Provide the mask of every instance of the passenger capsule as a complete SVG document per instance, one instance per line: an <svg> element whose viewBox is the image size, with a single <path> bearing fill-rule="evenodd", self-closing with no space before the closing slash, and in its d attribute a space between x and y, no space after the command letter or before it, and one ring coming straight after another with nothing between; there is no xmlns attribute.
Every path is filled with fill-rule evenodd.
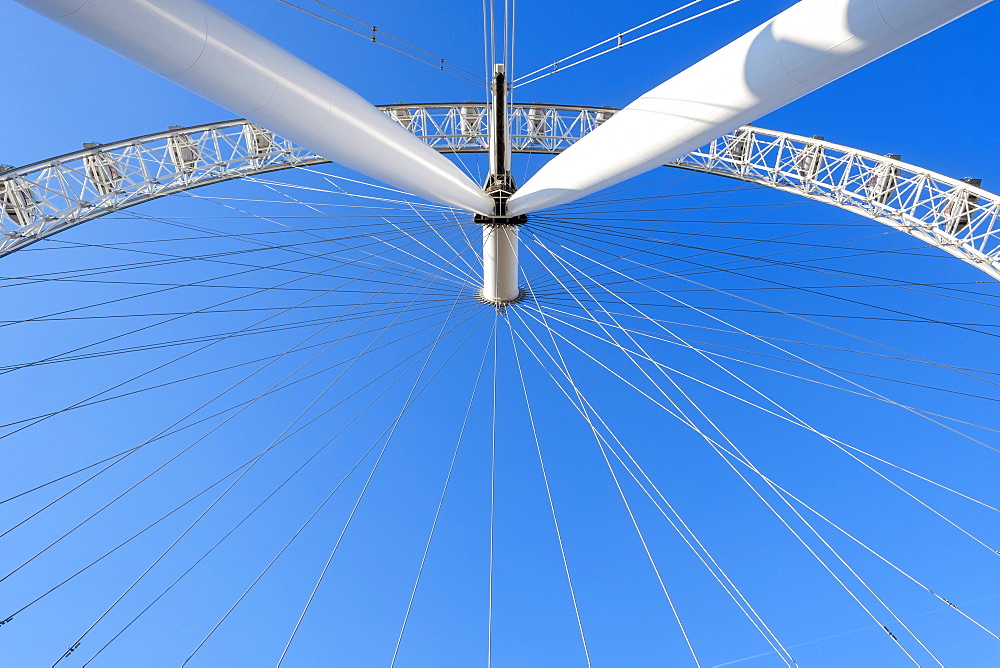
<svg viewBox="0 0 1000 668"><path fill-rule="evenodd" d="M258 158L262 158L268 155L274 150L275 144L275 138L273 133L259 126L247 122L242 131L244 140L247 147L248 153L251 157Z"/></svg>
<svg viewBox="0 0 1000 668"><path fill-rule="evenodd" d="M24 227L29 225L37 208L37 205L30 186L26 180L21 177L16 176L0 181L0 204L5 215L19 227Z"/></svg>
<svg viewBox="0 0 1000 668"><path fill-rule="evenodd" d="M867 198L871 201L881 204L888 202L896 190L897 186L899 170L895 165L887 161L879 163L871 170L866 187ZM890 160L899 160L901 156L893 154L884 156Z"/></svg>
<svg viewBox="0 0 1000 668"><path fill-rule="evenodd" d="M116 191L123 179L115 160L104 152L98 150L83 156L83 162L87 178L100 195L108 195ZM83 143L83 149L96 149L101 145L97 143Z"/></svg>
<svg viewBox="0 0 1000 668"><path fill-rule="evenodd" d="M824 155L824 151L822 146L818 144L808 144L802 148L796 160L796 168L802 180L807 181L815 179L821 167ZM816 136L811 138L817 140L822 140L824 137Z"/></svg>
<svg viewBox="0 0 1000 668"><path fill-rule="evenodd" d="M167 142L169 155L176 169L181 172L188 173L194 170L199 161L199 156L198 147L188 133L176 133L168 138ZM168 129L175 130L180 129L180 126L172 126Z"/></svg>

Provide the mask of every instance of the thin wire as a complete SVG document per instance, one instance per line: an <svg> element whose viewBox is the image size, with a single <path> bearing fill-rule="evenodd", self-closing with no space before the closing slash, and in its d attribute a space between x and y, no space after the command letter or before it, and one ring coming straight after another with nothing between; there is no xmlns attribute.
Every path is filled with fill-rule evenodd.
<svg viewBox="0 0 1000 668"><path fill-rule="evenodd" d="M503 0L504 4L503 23L503 42L502 57L505 64L508 62L509 50L509 39L510 5L509 0Z"/></svg>
<svg viewBox="0 0 1000 668"><path fill-rule="evenodd" d="M664 517L678 533L685 542L687 546L691 549L703 564L746 616L757 629L765 639L775 650L780 656L781 652L779 649L780 641L776 646L764 630L767 626L759 616L743 595L721 567L717 563L708 551L680 518L670 504L663 499L664 502L674 515L677 516L678 520L691 535L691 537L705 553L704 557L681 530L659 506L655 499L653 502ZM563 394L577 410L578 412L582 410L575 402L569 391L565 388L546 366L539 356L535 352L531 347L529 342L527 341L518 332L518 337L542 368L546 372ZM535 341L545 352L548 357L560 371L565 376L561 367L553 355L541 341L538 336L530 327L526 327L527 331L531 334ZM591 404L586 404L602 424L617 441L617 437L610 429ZM728 586L722 580L705 558L707 556L729 584ZM648 492L627 466L622 462L625 468L636 481L648 496ZM545 328L545 324L540 318L533 318L540 324ZM746 609L736 597L737 594L746 604ZM560 333L556 333L565 341L569 342L567 338ZM760 624L751 616L751 612L760 620ZM666 412L671 413L670 409L660 405ZM525 324L523 319L518 315L524 325ZM648 397L655 403L655 399ZM733 588L730 592L729 585ZM620 459L616 453L616 458ZM732 594L735 590L736 595ZM769 633L771 629L767 629ZM763 629L760 625L763 624Z"/></svg>
<svg viewBox="0 0 1000 668"><path fill-rule="evenodd" d="M284 647L276 665L280 667L301 625L343 539L370 484L403 416L402 412L396 418L374 465L363 487L311 592ZM452 311L442 326L441 332L435 341L424 362L404 405L414 396L425 371L440 341L445 327L450 319Z"/></svg>
<svg viewBox="0 0 1000 668"><path fill-rule="evenodd" d="M919 643L919 638L918 641ZM605 287L605 289L606 289L606 288ZM582 306L582 305L581 304L581 306ZM613 318L612 317L612 319L613 319ZM891 612L891 611L890 610L890 612ZM904 626L905 626L905 625L904 624ZM925 647L925 649L926 649L926 648Z"/></svg>
<svg viewBox="0 0 1000 668"><path fill-rule="evenodd" d="M336 379L320 392L306 408L302 410L290 424L263 450L256 456L251 464L203 511L199 515L143 572L77 639L74 643L70 645L70 649L54 662L53 666L57 665L62 659L70 655L101 620L105 618L118 603L187 535L256 465L263 457L277 446L288 431L297 422L334 386ZM147 480L148 476L140 481ZM168 461L173 461L176 457Z"/></svg>
<svg viewBox="0 0 1000 668"><path fill-rule="evenodd" d="M495 525L495 488L496 454L497 400L497 379L498 341L496 335L499 313L495 313L494 318L492 339L493 343L493 380L491 434L490 485L489 543L488 604L487 647L487 668L491 668L492 662L493 603L494 583L494 547Z"/></svg>
<svg viewBox="0 0 1000 668"><path fill-rule="evenodd" d="M407 333L385 344L369 349L365 352L353 357L347 358L325 368L284 384L280 384L273 389L267 390L253 398L248 399L181 427L163 432L159 435L149 439L149 443L169 437L194 427L204 422L251 403L262 397L288 388L372 353L433 327L437 320L437 314L426 314L414 320L433 319L432 323L422 328ZM111 460L130 453L146 444L146 443L122 451L81 468L2 500L0 504L10 501L33 492ZM288 353L280 353L221 369L226 370L240 366L283 356ZM331 339L299 349L298 351L328 345ZM368 330L351 336L368 334L378 330ZM142 392L146 390L138 390L132 393ZM349 338L345 336L338 340Z"/></svg>
<svg viewBox="0 0 1000 668"><path fill-rule="evenodd" d="M83 573L101 561L143 534L184 507L211 490L252 463L253 459L251 458L190 497L134 534L71 575L47 590L8 616L6 619L12 619L33 605ZM75 645L72 649L76 649Z"/></svg>
<svg viewBox="0 0 1000 668"><path fill-rule="evenodd" d="M142 610L135 616L97 652L84 663L84 667L88 665L155 604L237 530L251 517L339 437L415 367L419 360L415 360L399 374L372 400L349 420L290 475L286 478L216 542ZM353 397L390 372L418 355L421 350L411 355L345 397L322 413L283 438L284 441L301 431L324 415ZM360 465L377 444L376 440L287 543L285 549L289 546L333 496L348 478ZM267 567L265 571L284 553L284 547ZM243 599L242 595L230 611ZM250 587L262 578L261 574Z"/></svg>
<svg viewBox="0 0 1000 668"><path fill-rule="evenodd" d="M802 425L790 418L751 401L740 396L727 391L712 384L702 379L683 372L668 366L649 357L625 349L627 354L635 354L649 361L656 366L668 371L682 376L703 386L721 393L724 395L762 411L780 419L787 421L798 426ZM837 441L848 448L899 469L912 475L917 475L905 469L848 444ZM610 372L614 373L612 369L599 361L563 335L559 334L561 338L578 350L589 357L596 363ZM620 345L611 339L605 339L589 331L573 325L568 325L576 330L597 338L602 341L616 346ZM648 396L639 388L627 380L619 376L620 379L635 390L655 402L655 400ZM971 437L965 436L977 444L984 445L995 452L997 448L993 448ZM993 510L993 507L978 501L958 492L954 492L987 507ZM889 403L906 408L911 407L889 400L885 400ZM944 489L951 489L937 483L924 479ZM564 322L558 319L549 317L559 322ZM861 396L869 396L859 393L857 393ZM661 408L665 408L662 405L658 404Z"/></svg>
<svg viewBox="0 0 1000 668"><path fill-rule="evenodd" d="M807 525L810 529L823 544L828 549L837 557L838 561L840 561L848 571L850 571L853 576L858 579L865 588L867 590L877 599L882 606L886 608L886 609L910 634L921 646L925 651L927 651L937 662L937 660L927 647L921 642L919 638L916 637L913 633L897 615L886 605L884 601L881 600L870 587L844 560L829 544L826 540L822 538L822 537L809 522L804 519L795 509L792 505L788 503L786 499L779 494L779 498L780 496L784 502L785 500L785 502L796 516ZM672 384L674 384L675 388L682 393L687 401L691 403L702 416L703 417L707 420L718 433L723 436L727 443L736 450L740 457L744 458L745 461L745 455L744 455L740 452L739 451L733 443L719 428L701 409L693 400L693 399L684 392L668 375L664 374L668 379L670 379ZM902 647L892 634L887 629L887 633L895 640L897 645L899 645L902 650L909 656L909 653L903 648ZM690 426L700 433L702 432L696 428L698 427L695 427L693 422L688 418L686 418L685 421ZM562 265L564 261L560 260L557 255L553 255L554 258L561 263ZM745 481L749 486L749 481L746 481L746 480L741 474L740 477L744 479L744 483ZM581 283L580 287L585 290L586 290ZM760 496L761 500L764 501L763 497L758 494L758 496ZM769 508L771 507L769 503L768 505L766 501L765 500L765 504L767 504ZM680 408L675 404L674 404L675 408ZM785 523L788 527L791 531L791 527ZM860 603L856 596L854 598ZM653 384L659 388L656 384L655 381ZM660 389L660 392L663 393L663 389ZM707 436L702 435L708 440ZM752 490L753 489L753 485L750 485ZM633 343L637 343L634 340L633 338ZM906 491L901 488L900 489L905 492ZM818 557L819 556L814 553L814 555ZM664 396L666 397L667 396L664 392ZM839 578L837 578L839 583L840 582ZM865 607L862 603L862 607L864 608ZM729 466L732 466L731 462ZM722 455L721 451L719 454ZM844 583L841 582L842 586ZM775 489L776 493L778 492ZM648 376L647 374L647 378L649 378ZM793 534L795 533L793 530ZM827 570L829 571L829 567ZM831 574L833 574L831 570ZM865 608L866 610L867 612L867 608ZM853 458L857 459L856 457ZM738 470L737 473L739 474ZM878 473L877 471L874 472ZM644 354L646 354L645 351ZM672 400L671 403L673 403ZM773 399L772 402L773 404ZM815 432L818 433L820 432ZM780 514L779 517L780 519Z"/></svg>
<svg viewBox="0 0 1000 668"><path fill-rule="evenodd" d="M239 479L243 477L242 476L241 474L240 478L238 478L236 482L237 482L238 482ZM378 293L373 293L372 298L373 297L375 296L373 295ZM233 488L232 487L232 486L231 484L229 489ZM397 314L397 321L399 317ZM401 316L402 312L402 310L400 313ZM429 288L425 288L425 290L427 289ZM383 332L385 331L387 330L383 330ZM259 461L259 457L258 455L258 459ZM92 624L91 629L93 626ZM371 298L372 297L369 298L370 300ZM381 336L381 335L382 334L378 335ZM235 483L235 482L233 483L234 485ZM83 634L86 635L86 634L87 633ZM80 640L82 640L82 636L81 639ZM274 445L273 443L272 446ZM203 514L202 517L204 514L203 512ZM154 564L155 566L155 561ZM148 573L148 568L147 571ZM79 639L78 642L79 643ZM428 285L428 287L429 287L429 286ZM301 368L301 367L300 366L300 368ZM294 372L293 371L293 373L294 373ZM287 376L286 377L287 379ZM315 404L315 401L314 402ZM308 408L307 409L308 411ZM301 416L300 415L300 417L301 417ZM262 452L262 454L263 454L263 453ZM244 473L245 475L245 472ZM213 503L213 505L214 505L214 504ZM206 510L206 512L207 512L207 511ZM197 520L196 519L196 521L197 521ZM175 542L176 544L176 541ZM169 548L168 547L168 549L169 549ZM127 593L127 592L126 591L126 593ZM120 600L120 599L119 598L119 600ZM98 619L98 621L99 621L99 620ZM95 621L95 623L96 623L96 622ZM75 646L74 645L74 647L75 647Z"/></svg>
<svg viewBox="0 0 1000 668"><path fill-rule="evenodd" d="M511 340L511 346L513 351L534 441L554 528L558 543L576 620L587 665L591 667L591 660L574 587L563 540L557 516L539 439L529 398L523 370L514 336L514 331L508 318L507 322Z"/></svg>
<svg viewBox="0 0 1000 668"><path fill-rule="evenodd" d="M745 278L749 278L789 290L796 290L814 294L838 301L870 308L908 317L910 322L919 322L956 327L988 336L1000 336L1000 334L996 334L973 329L973 327L989 327L1000 326L994 323L959 323L927 317L912 313L836 295L828 294L805 287L745 274L740 271L731 269L722 269L727 273ZM671 258L707 268L711 265L695 262L686 258ZM841 315L837 317L869 319L869 316ZM874 254L875 252L884 253L884 251L865 250ZM577 232L576 237L586 237ZM887 320L899 321L898 317ZM722 291L717 288L708 288L717 291ZM740 255L733 253L723 253L730 255ZM643 265L633 260L639 267Z"/></svg>
<svg viewBox="0 0 1000 668"><path fill-rule="evenodd" d="M787 656L786 665L795 665L794 660L775 635L732 580L648 476L593 405L587 402L587 406L605 429L656 492L660 499L678 521L680 528L652 496L641 481L637 478L628 465L605 440L611 452L660 512L718 582L765 639L780 656ZM564 395L571 399L567 390L549 373ZM674 414L671 410L661 406L666 412L683 421L679 415ZM536 335L532 332L533 338L541 344ZM569 341L560 333L560 338ZM546 351L550 358L552 354ZM541 363L540 358L534 357Z"/></svg>
<svg viewBox="0 0 1000 668"><path fill-rule="evenodd" d="M6 618L10 619L19 614L32 605L84 572L139 536L199 497L241 470L254 462L254 458L251 458L184 502L153 522L70 576L34 599L30 602ZM423 350L419 350L402 362L418 355Z"/></svg>
<svg viewBox="0 0 1000 668"><path fill-rule="evenodd" d="M528 78L543 71L549 67L573 58L610 42L617 41L623 36L647 26L658 21L668 17L703 1L704 0L694 0L678 8L669 11L653 19L649 20L634 27L563 58L557 60L552 64L544 66L526 74L521 78Z"/></svg>
<svg viewBox="0 0 1000 668"><path fill-rule="evenodd" d="M775 515L781 522L820 563L825 569L872 618L876 623L880 623L878 619L850 588L826 563L784 518L737 469L733 468L737 474ZM906 628L905 624L899 618L874 592L867 584L816 531L793 507L792 510L812 531L817 537L834 555L847 570L875 597L904 628ZM675 417L679 417L684 424L692 428L714 447L715 443L712 439L699 428L695 424L683 411L664 391L658 384L649 377L635 361L631 356L628 356L636 365L653 385L674 407L678 411L680 415L671 412ZM919 664L893 635L886 629L888 634L895 642L897 646L902 651L915 663ZM738 452L739 452L734 443L709 419L709 424ZM707 417L687 395L671 380L672 384L698 409L702 416L708 419ZM546 249L560 264L564 264L551 250ZM928 649L914 636L925 650ZM577 281L581 288L587 290ZM574 391L579 395L579 390ZM568 382L572 383L572 379Z"/></svg>
<svg viewBox="0 0 1000 668"><path fill-rule="evenodd" d="M382 31L373 26L348 15L343 12L316 0L314 2L345 16L369 28L370 33L366 34L285 0L275 0L308 15L340 28L378 44L425 64L479 86L480 81L470 72L450 62L443 58L439 58L411 44ZM378 39L379 35L387 37L409 48L429 56L435 60L428 60L410 52ZM446 66L452 68L446 70Z"/></svg>
<svg viewBox="0 0 1000 668"><path fill-rule="evenodd" d="M191 659L197 652L210 638L231 613L250 592L291 545L297 537L306 526L332 496L332 492L281 549L261 571L254 580L220 619L213 628L186 659L185 663ZM406 412L418 397L423 393L461 347L482 324L485 315L477 324L472 327L469 334L417 393L411 401L405 404L397 414L401 415ZM357 462L348 475L352 473L374 449L385 435L390 432L391 426L385 429L374 441L372 445ZM433 346L435 342L432 342L410 357L414 357ZM338 488L346 481L347 475L338 483ZM454 326L449 332L457 330L458 326ZM364 411L357 414L359 418ZM461 324L468 321L469 316ZM414 364L407 371L413 368Z"/></svg>
<svg viewBox="0 0 1000 668"><path fill-rule="evenodd" d="M552 341L559 359L557 366L567 379L573 390L576 399L573 406L577 406L592 432L617 489L644 550L675 620L696 665L701 665L675 605L668 591L650 550L636 519L622 487L607 456L604 444L599 433L591 420L582 394L572 377L560 348L553 336ZM554 333L549 329L550 337Z"/></svg>
<svg viewBox="0 0 1000 668"><path fill-rule="evenodd" d="M496 45L496 39L495 0L487 0L489 9L489 23L490 65L487 71L487 87L491 86L493 75L494 66L497 62Z"/></svg>
<svg viewBox="0 0 1000 668"><path fill-rule="evenodd" d="M815 367L836 378L875 396L882 398L888 402L905 409L948 430L958 434L990 449L997 450L993 446L978 440L930 417L892 400L882 394L832 371L823 369L807 359L795 354L768 340L763 339L746 330L709 313L709 309L701 308L690 305L677 297L648 286L654 292L663 296L679 304L683 304L697 312L710 318L736 331L755 339L768 346L775 349L784 354L803 361L811 366ZM820 324L800 317L796 314L788 313L772 307L767 307L759 302L746 298L720 291L720 293L767 308L772 311L789 315L813 324ZM585 257L577 251L569 248L565 249L619 274L625 278L636 279L600 263ZM695 284L704 287L711 287L693 280L677 277ZM632 302L629 305L634 307L636 303Z"/></svg>
<svg viewBox="0 0 1000 668"><path fill-rule="evenodd" d="M483 22L483 38L484 60L484 75L483 79L486 95L483 99L489 99L490 80L492 75L490 52L489 10L486 2L492 2L492 0L482 0Z"/></svg>
<svg viewBox="0 0 1000 668"><path fill-rule="evenodd" d="M172 360L140 374L132 377L125 381L119 383L96 394L81 400L70 406L48 414L39 417L32 422L7 433L0 438L5 438L24 429L26 429L34 425L43 420L66 411L81 407L89 402L92 403L94 399L118 387L121 387L153 372L159 370L191 355L204 350L217 343L228 339L245 330L277 317L281 313L277 313L269 316L232 334L225 336L220 339L213 341L205 346L193 351L191 351ZM299 303L301 304L305 304L319 297L321 295L317 295ZM40 361L35 361L23 366L32 366L37 365ZM51 357L44 360L47 363L52 361L55 358ZM348 285L359 278L356 277L347 282ZM354 306L349 313L366 302ZM295 279L284 284L286 285L301 279ZM222 303L227 303L234 300L230 300ZM184 315L172 319L178 319ZM14 368L22 368L20 365ZM315 333L309 337L310 338L315 335ZM367 273L360 278L368 275ZM281 312L287 311L289 309L286 309ZM141 330L132 330L136 332ZM115 339L120 337L111 337ZM82 348L78 348L77 350L84 349ZM148 328L140 328L142 329L149 329ZM10 425L2 425L5 426L12 426ZM207 309L200 309L203 311ZM83 348L89 347L88 345ZM333 322L337 320L336 318Z"/></svg>
<svg viewBox="0 0 1000 668"><path fill-rule="evenodd" d="M839 333L852 338L857 339L876 346L905 356L911 358L937 366L937 364L914 355L859 336L830 326L818 323L802 316L807 314L792 313L766 306L756 301L734 295L720 289L700 283L689 278L685 278L685 274L677 274L655 269L649 265L633 260L629 260L639 267L650 269L669 277L680 278L686 282L708 290L714 292L719 292L757 306L763 306L769 311L793 316L808 323ZM608 273L615 273L623 277L627 280L636 282L637 284L642 285L640 281L634 281L634 278L621 273L615 270L609 270ZM871 278L882 281L889 280L882 277L872 277L865 275L859 275L864 280ZM797 267L814 271L816 268L808 267ZM717 264L712 271L716 271L720 268ZM596 250L593 246L587 246L587 244L580 244ZM964 375L970 375L960 371L956 371ZM672 261L680 258L668 258ZM654 289L653 292L659 292ZM981 325L977 323L980 326L989 325Z"/></svg>
<svg viewBox="0 0 1000 668"><path fill-rule="evenodd" d="M651 552L648 547L621 486L611 464L608 459L598 431L591 421L589 414L585 407L586 403L581 392L573 379L561 349L555 339L553 330L545 323L546 328L559 359L556 365L565 376L572 387L576 398L574 405L578 405L593 434L628 512L634 527L642 544L680 631L696 664L700 667L700 662L677 610L662 578ZM551 271L531 250L530 246L526 246L541 264Z"/></svg>
<svg viewBox="0 0 1000 668"><path fill-rule="evenodd" d="M518 87L529 84L562 71L576 66L616 50L624 46L630 45L642 40L709 14L741 1L739 0L731 0L715 7L633 39L625 41L620 44L559 68L560 60L553 63L553 71L538 75L516 83L513 87ZM598 46L596 45L583 51L589 50ZM525 75L522 79L526 78L532 75Z"/></svg>
<svg viewBox="0 0 1000 668"><path fill-rule="evenodd" d="M269 366L280 358L276 358L268 362L184 416L161 431L152 438L132 449L120 459L113 462L27 517L0 534L3 537L67 496L106 471L120 463L148 444L163 437L168 430L172 429L248 380ZM99 510L75 526L26 562L22 563L17 569L0 578L1 582L78 528L147 479L174 461L192 448L213 432L251 406L252 402L242 408L208 433L192 443L184 449ZM275 384L272 389L308 364L327 352L341 339L338 339L297 369ZM334 324L335 320L330 322L320 330L309 334L306 338L289 348L288 353ZM3 438L35 425L52 416L46 416L5 434ZM84 401L88 401L105 393L103 392L78 402L69 408L79 407ZM215 341L193 352L201 351L219 342ZM61 413L68 409L63 409L52 415ZM121 386L125 383L120 383L112 388ZM181 359L193 353L186 353ZM162 368L167 365L162 365L156 368ZM359 327L361 323L354 328Z"/></svg>
<svg viewBox="0 0 1000 668"><path fill-rule="evenodd" d="M516 50L515 46L516 24L516 18L517 0L510 0L511 9L510 26L510 47L508 55L507 68L506 72L508 80L513 79L515 72L515 62ZM512 88L508 86L508 98L510 103L513 103L513 92Z"/></svg>
<svg viewBox="0 0 1000 668"><path fill-rule="evenodd" d="M14 421L0 426L7 427L30 421L50 418L63 413L84 408L189 381L259 362L280 358L293 353L301 352L326 345L336 340L345 340L377 331L382 327L345 334L334 339L328 339L308 345L295 347L285 352L269 355L186 377L152 385L88 402L75 404L59 410ZM279 391L349 362L354 358L347 358L319 371L278 387L273 391ZM434 312L423 314L403 322L412 323L439 317L437 310L443 308L444 304L436 303L424 308L434 308ZM338 317L336 321L345 322L357 319L370 320L374 314L368 313L356 318ZM237 408L247 402L241 402L209 417L212 417ZM314 326L325 325L329 320L322 319L317 322L307 323ZM418 333L430 328L432 324L411 333ZM387 309L384 314L391 315L397 312ZM395 343L406 337L405 335L390 342ZM180 430L164 433L167 437ZM283 331L284 328L268 330L269 331ZM181 429L188 428L198 423L193 423ZM300 325L286 329L297 329ZM379 346L372 351L380 349L385 346ZM405 309L411 311L418 309Z"/></svg>
<svg viewBox="0 0 1000 668"><path fill-rule="evenodd" d="M653 340L671 345L683 347L717 358L733 361L756 368L879 401L885 401L878 397L814 379L728 355L695 347L690 344L697 343L705 347L712 347L804 366L813 366L832 371L851 374L896 383L992 402L1000 402L1000 398L963 392L933 385L902 380L898 378L867 373L857 370L806 362L761 352L692 339L685 339L690 343L683 343L660 336L652 332L619 325L625 331L643 336ZM625 318L644 318L663 330L662 322L671 322L652 318L645 314L641 315L609 311L613 315ZM894 359L913 364L926 364L918 360L911 360L846 349L842 352ZM565 317L588 321L590 317L556 308L550 305L548 311L561 314ZM1000 430L942 415L935 415L981 428L989 431L1000 432ZM563 324L576 328L576 326L560 319ZM924 409L918 409L923 412L932 413ZM796 341L792 343L808 344ZM993 383L984 378L984 382ZM684 323L670 323L683 325Z"/></svg>
<svg viewBox="0 0 1000 668"><path fill-rule="evenodd" d="M474 402L488 355L489 349L492 342L492 338L487 341L479 368L470 393L470 397L445 479L441 494L438 502L410 596L390 663L390 668L395 665L400 648L431 545L449 486Z"/></svg>
<svg viewBox="0 0 1000 668"><path fill-rule="evenodd" d="M654 323L661 329L684 345L699 353L703 357L719 368L721 369L770 403L779 410L786 414L792 423L802 427L820 436L842 451L856 461L870 470L913 499L939 517L943 519L957 529L991 551L996 553L997 551L945 516L941 513L907 491L875 469L866 463L857 458L854 454L845 450L845 446L852 450L856 450L868 456L873 456L841 442L821 432L809 425L803 420L781 405L760 390L737 375L714 359L690 345L682 338L659 323ZM642 352L642 356L655 364L663 373L666 367L653 360L638 344L618 322L609 314L615 326L622 330L639 348ZM616 295L605 286L598 283L575 267L574 269L609 293L616 296L621 302L632 307L635 311L641 315L645 315L643 312L620 297ZM802 358L797 358L797 361L801 361L810 365L816 367L826 370L825 368L815 364ZM900 405L886 397L879 395L874 398L898 405ZM558 256L552 255L562 264L566 260L559 259ZM778 417L785 418L770 411L766 411ZM616 340L612 342L620 348L621 347ZM782 352L787 352L779 347ZM763 410L768 410L761 407L757 406ZM702 380L698 382L705 384ZM862 386L858 386L865 390ZM623 352L626 349L622 348ZM625 353L630 355L632 353ZM750 405L757 405L752 403Z"/></svg>

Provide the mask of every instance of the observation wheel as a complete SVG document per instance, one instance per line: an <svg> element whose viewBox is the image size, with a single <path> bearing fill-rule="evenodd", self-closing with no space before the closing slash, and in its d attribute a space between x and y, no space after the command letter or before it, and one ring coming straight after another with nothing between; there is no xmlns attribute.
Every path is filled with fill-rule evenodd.
<svg viewBox="0 0 1000 668"><path fill-rule="evenodd" d="M972 264L992 277L1000 279L1000 226L996 223L1000 210L997 196L981 189L978 178L953 179L901 161L898 155L882 156L812 138L747 126L667 165L770 187L833 205L891 226ZM1 254L7 254L47 236L94 218L162 197L230 179L325 163L326 159L243 119L183 128L102 145L90 144L81 151L0 173L0 200L3 204ZM489 151L488 105L460 104L382 105L383 112L442 154L485 153ZM612 108L511 104L510 123L511 152L522 154L557 154L602 124L618 111Z"/></svg>
<svg viewBox="0 0 1000 668"><path fill-rule="evenodd" d="M624 112L617 108L513 102L499 67L489 101L379 105L380 115L447 159L489 196L488 213L441 202L347 167L250 119L177 127L0 170L0 259L8 298L0 446L6 446L0 497L0 643L13 665L106 666L674 666L976 665L1000 644L1000 611L989 583L1000 557L997 328L1000 198L972 178L952 178L888 155L745 124L626 181L562 204L520 213L513 197L535 174Z"/></svg>

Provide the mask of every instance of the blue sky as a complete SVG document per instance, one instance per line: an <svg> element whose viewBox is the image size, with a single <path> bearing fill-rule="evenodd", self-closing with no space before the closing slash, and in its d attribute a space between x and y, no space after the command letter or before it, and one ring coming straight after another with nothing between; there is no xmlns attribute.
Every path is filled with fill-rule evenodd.
<svg viewBox="0 0 1000 668"><path fill-rule="evenodd" d="M176 666L197 648L190 665L275 665L345 524L353 516L282 665L385 666L391 660L432 525L436 527L397 657L403 666L544 666L586 666L580 627L595 666L693 665L671 604L703 666L779 666L782 661L622 466L614 462L628 509L602 457L630 453L792 656L803 666L905 666L913 663L879 626L888 626L919 665L981 666L1000 664L999 642L912 581L917 580L989 629L1000 629L997 512L901 472L887 461L997 507L997 286L985 274L876 223L793 196L664 169L624 185L634 188L533 223L522 258L540 306L498 318L450 284L398 269L417 259L443 275L449 270L422 251L379 250L389 273L359 279L356 267L292 256L305 241L356 259L389 228L329 189L328 176L357 176L329 165L321 173L277 173L274 186L231 182L92 222L1 260L5 306L0 490L4 499L139 444L155 442L64 498L84 474L0 505L0 532L58 500L1 539L0 617L19 609L221 477L224 481L0 627L0 666L48 666L87 631L79 650L60 665L125 665ZM1000 182L993 131L1000 6L990 5L755 123L902 158L945 176L982 178L986 190ZM0 5L7 60L0 163L22 165L76 150L83 141L107 142L232 116L7 0ZM218 0L213 3L377 103L481 100L482 90L273 1ZM515 101L620 106L792 3L746 1L518 90ZM561 285L596 276L594 260L615 265L629 252L646 256L607 288L681 336L714 352L745 381L859 455L875 472L824 440L732 397L760 400L742 381L673 344L663 328L634 341L669 372L600 343L601 327L540 324L579 313ZM527 72L658 15L673 5L585 1L517 3L515 72ZM476 73L483 69L482 8L478 3L336 2L337 8ZM874 618L835 581L703 438L668 415L669 396L718 426L766 475L897 567L796 504L838 555L825 558L859 596ZM265 269L231 280L232 265L195 260L94 274L97 269L136 261L136 248L180 256L247 253L247 237L276 242L246 261ZM181 359L198 345L165 341L236 332L273 313L283 328L229 340ZM562 355L593 411L588 424L572 404L573 389L548 354ZM276 440L275 449L201 517L235 476L223 477ZM63 409L120 384L137 393L81 409ZM282 547L359 459L362 463L285 552ZM809 360L810 365L679 303L692 304ZM202 561L198 560L302 464L307 466ZM91 520L90 515L182 450L181 457ZM188 413L242 402L251 408L195 422ZM293 350L212 405L214 398L269 358ZM281 555L217 631L212 628L277 554ZM809 531L772 491L764 493L801 536ZM536 447L536 433L561 531L558 541ZM210 285L141 296L152 285L197 282ZM463 238L453 220L430 216L451 241ZM650 267L667 256L685 270L668 276ZM378 212L405 227L422 224L404 211ZM782 252L796 252L796 265L753 261ZM38 364L77 349L102 356ZM284 379L299 380L288 389L256 399ZM520 174L537 168L540 159L517 159ZM59 412L25 429L16 421ZM273 267L294 257L297 275ZM755 249L737 259L730 248L740 243ZM289 205L305 191L316 206ZM219 313L168 319L206 307ZM73 308L74 320L50 315Z"/></svg>

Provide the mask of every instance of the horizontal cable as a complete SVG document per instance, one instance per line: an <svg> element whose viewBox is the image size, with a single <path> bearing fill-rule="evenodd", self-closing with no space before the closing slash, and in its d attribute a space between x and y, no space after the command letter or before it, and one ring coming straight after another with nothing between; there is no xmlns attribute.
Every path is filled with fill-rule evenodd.
<svg viewBox="0 0 1000 668"><path fill-rule="evenodd" d="M578 65L621 48L658 34L714 12L736 3L741 0L731 0L715 7L634 38L625 40L624 36L699 3L703 0L695 0L683 6L586 48L576 53L558 60L547 66L518 78L512 83L514 88L525 85ZM614 46L564 65L565 62L611 42L617 42ZM549 67L553 68L551 72L541 73Z"/></svg>
<svg viewBox="0 0 1000 668"><path fill-rule="evenodd" d="M362 32L285 0L276 0L279 2L327 23L369 40L373 43L383 46L408 57L474 84L480 85L484 83L483 79L468 71L411 44L382 31L378 30L375 26L368 24L318 0L312 0L320 5L345 17L367 28L368 32ZM404 48L398 47L384 41L380 41L379 37L384 37L401 44ZM407 51L408 48L432 59L428 60L420 55Z"/></svg>

